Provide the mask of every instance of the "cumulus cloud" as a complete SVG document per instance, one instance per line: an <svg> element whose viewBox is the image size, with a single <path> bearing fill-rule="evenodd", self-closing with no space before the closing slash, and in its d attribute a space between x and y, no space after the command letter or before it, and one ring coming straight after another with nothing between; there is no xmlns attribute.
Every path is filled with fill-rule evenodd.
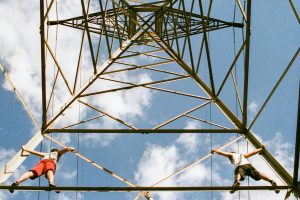
<svg viewBox="0 0 300 200"><path fill-rule="evenodd" d="M14 149L9 149L1 147L0 148L0 166L2 167L6 166L5 165L11 158L13 156L17 153ZM19 178L21 174L25 172L27 170L24 165L20 165L17 170L13 173L13 176L6 182L10 182L14 181L18 178Z"/></svg>
<svg viewBox="0 0 300 200"><path fill-rule="evenodd" d="M20 2L20 3L9 1L0 1L0 24L5 27L4 31L1 31L0 35L1 39L0 44L1 48L0 57L1 62L4 63L6 68L9 68L8 72L11 78L16 84L19 90L22 94L25 100L30 106L30 107L38 116L39 106L41 103L41 93L39 88L40 82L39 75L40 77L39 58L39 49L38 12L33 12L38 11L39 7L38 5L30 5L26 2ZM7 15L7 10L13 10L15 15ZM6 89L11 90L6 82L3 86ZM32 12L28 12L28 10L34 10Z"/></svg>
<svg viewBox="0 0 300 200"><path fill-rule="evenodd" d="M63 194L56 195L54 199L57 200L71 200L75 199L82 200L84 199L84 195L80 193L69 193L65 194L67 193L61 193ZM77 195L77 199L76 197Z"/></svg>
<svg viewBox="0 0 300 200"><path fill-rule="evenodd" d="M4 164L8 161L10 157L16 153L13 149L7 149L0 147L0 166L4 166ZM0 200L8 199L8 196L6 192L0 191Z"/></svg>
<svg viewBox="0 0 300 200"><path fill-rule="evenodd" d="M265 142L265 145L270 148L271 151L275 157L275 158L279 160L281 164L285 167L285 169L291 173L292 173L293 169L292 170L293 166L294 157L292 156L291 155L293 149L293 145L287 142L284 142L284 137L282 133L280 132L276 132L274 137L271 139Z"/></svg>
<svg viewBox="0 0 300 200"><path fill-rule="evenodd" d="M0 44L1 48L0 57L1 62L4 62L9 75L29 107L37 119L41 119L41 96L40 49L39 20L39 4L30 5L25 2L18 3L6 0L0 2L0 22L6 29L0 33L1 39ZM150 90L143 88L138 88L131 90L112 93L99 97L87 99L93 105L117 117L121 117L125 120L133 121L143 115L144 110L149 106L151 99L151 94ZM59 26L58 31L57 50L56 52L57 60L71 86L74 82L74 77L76 69L82 32L70 28ZM71 97L60 74L55 88L53 101L50 105L48 118L51 119ZM64 2L58 2L59 19L63 19L81 15L82 13L80 1L73 2L68 1ZM82 67L81 77L83 79L78 82L78 87L92 75L92 65L89 47L86 38L82 55L83 57L81 63ZM143 83L151 81L150 75L143 73L131 75L125 72L105 77L128 82ZM57 126L63 127L78 121L78 107L75 103L63 116ZM47 96L49 99L55 72L57 69L53 60L48 51L47 56ZM92 87L94 91L104 90L119 87L125 85L118 83L98 80ZM53 25L47 33L49 37L48 41L51 49L55 52L55 35L56 29ZM91 112L86 106L81 106L81 120ZM103 121L95 127L106 127L115 128L117 125ZM68 135L59 137L64 143L68 143L72 140ZM54 6L49 14L51 20L56 19L55 8ZM117 137L111 136L103 143L106 145ZM1 86L8 90L12 90L6 82ZM14 16L7 15L7 10L14 10ZM95 11L98 5L92 4L90 10ZM135 59L129 59L126 62L136 63ZM92 143L95 136L88 136L87 141L90 137ZM105 57L105 52L99 56ZM92 38L95 39L95 34Z"/></svg>
<svg viewBox="0 0 300 200"><path fill-rule="evenodd" d="M177 170L188 164L184 154L179 153L179 147L175 143L169 146L163 147L156 145L150 145L145 151L139 163L135 176L136 182L137 180L139 184L148 186L151 185L173 173ZM158 184L157 186L198 186L204 184L207 180L207 175L203 172L211 171L204 164L198 164L181 173L174 177L166 180ZM189 199L184 195L187 193L173 192L158 192L151 195L155 198L163 200L168 199ZM215 174L214 177L218 182L219 177Z"/></svg>
<svg viewBox="0 0 300 200"><path fill-rule="evenodd" d="M254 114L252 115L256 114L258 111L258 103L256 101L252 101L248 106L248 110L252 113L250 114Z"/></svg>
<svg viewBox="0 0 300 200"><path fill-rule="evenodd" d="M101 98L97 97L93 97L88 100L92 104L96 104L100 108L104 108L105 111L107 111L114 116L129 119L143 115L143 109L150 105L151 98L151 94L150 90L142 88L134 88L136 89L126 90L101 95ZM112 76L106 76L106 78L114 79L119 81L128 82L133 82L137 84L151 82L152 80L148 74L143 73L139 74L131 75L124 73L120 73ZM123 87L128 85L106 81L102 82L99 81L94 85L92 89L97 90L105 90L113 88L118 88Z"/></svg>
<svg viewBox="0 0 300 200"><path fill-rule="evenodd" d="M181 134L179 138L176 141L178 144L183 145L184 148L188 153L195 152L200 143L200 139L198 134L188 133L186 134ZM200 124L198 122L194 121L188 121L187 124L186 129L196 129L201 128Z"/></svg>
<svg viewBox="0 0 300 200"><path fill-rule="evenodd" d="M138 164L135 174L135 179L139 184L149 186L164 178L189 163L188 157L194 156L199 154L199 151L189 151L187 147L190 140L185 138L182 133L174 142L166 146L162 146L154 144L148 144ZM228 159L215 155L212 169L202 163L197 164L183 173L178 174L178 175L159 184L161 186L193 186L206 185L210 181L205 172L213 173L213 185L231 185L233 181L233 168ZM292 145L288 143L283 143L282 133L276 133L272 139L263 141L267 148L287 170L291 169L292 165L291 151ZM258 154L249 159L253 166L274 180L280 185L284 184L281 180L263 159ZM286 191L281 191L281 193L277 194L273 191L249 191L251 199L261 199L265 198L274 199L283 199ZM191 198L187 193L173 192L155 192L151 195L156 199L162 200L169 199L178 199L182 200ZM219 199L228 200L240 199L248 199L248 191L241 191L232 195L227 192L221 192L216 194ZM239 141L239 145L231 145L223 151L239 151L241 153L245 153L254 150L252 146L245 140ZM269 183L264 181L255 181L250 178L250 185L269 185ZM209 139L198 143L209 143ZM247 185L247 181L243 181L241 185ZM190 142L193 147L198 145L193 145L194 141ZM187 126L192 126L189 122ZM199 138L195 140L201 141Z"/></svg>
<svg viewBox="0 0 300 200"><path fill-rule="evenodd" d="M16 151L12 149L8 149L1 147L0 148L0 167L4 167L4 166L11 157L15 154L16 154ZM26 171L26 169L22 164L14 173L12 177L6 182L9 183L10 183L16 180L20 175ZM4 200L12 198L16 195L17 191L14 195L8 195L8 192L6 191L0 191L0 200Z"/></svg>
<svg viewBox="0 0 300 200"><path fill-rule="evenodd" d="M12 149L7 149L0 147L0 166L2 166L8 161L10 157L16 153L16 151Z"/></svg>
<svg viewBox="0 0 300 200"><path fill-rule="evenodd" d="M77 171L75 170L69 170L67 169L63 171L59 174L61 174L61 178L64 180L71 180L76 177L77 173Z"/></svg>
<svg viewBox="0 0 300 200"><path fill-rule="evenodd" d="M17 2L5 0L0 2L0 24L5 27L0 33L0 61L6 69L10 77L31 111L41 125L41 81L39 19L39 3L29 4L26 2ZM88 99L89 103L102 110L125 121L133 122L137 120L141 117L150 104L152 94L149 89L141 88L137 88L131 90L112 93L94 99L92 98ZM55 37L56 27L49 28L48 42L53 52L56 53L57 59L70 85L74 84L74 78L77 64L82 32L77 30L60 26L58 28L57 50L55 52ZM54 92L54 97L49 107L48 119L51 119L65 104L71 97L60 74ZM58 2L59 18L62 19L82 15L81 1L70 1ZM82 140L84 144L94 148L99 145L106 146L111 144L118 136L117 134L85 134ZM80 79L78 82L78 89L92 74L92 65L90 52L86 38L83 50L81 64L82 68ZM138 84L152 81L151 77L145 73L137 73L133 75L126 72L122 72L114 75L106 75L105 77ZM73 106L68 109L59 120L54 128L63 127L78 122L79 118L78 103L75 102ZM47 79L46 84L47 88L47 101L49 99L55 75L57 68L48 51L47 54ZM119 123L106 117L101 120L89 124L84 128L116 128L121 127ZM92 87L95 90L104 90L123 86L125 85L120 83L97 80ZM16 153L12 150L5 150L0 149L0 157L1 167ZM72 144L72 137L68 134L61 134L53 136L66 145ZM91 115L92 111L81 104L80 109L80 116L82 120ZM72 171L61 174L66 179L72 179L76 173ZM56 19L55 12L55 6L50 13L50 20ZM2 86L6 90L13 91L5 81ZM59 199L74 199L68 195L61 195ZM14 15L7 15L7 10L13 10ZM20 173L18 169L14 174L14 177L18 177ZM135 63L136 59L132 59L125 62ZM95 11L96 5L92 4L91 9ZM97 38L93 34L92 38L95 43ZM22 165L19 169L23 172L25 170ZM100 58L108 57L101 53ZM101 63L105 59L100 59Z"/></svg>
<svg viewBox="0 0 300 200"><path fill-rule="evenodd" d="M292 150L293 146L289 143L283 141L283 136L281 132L276 132L273 138L264 141L260 138L261 141L266 147L286 170L291 173L292 172L293 162ZM284 185L284 184L277 174L270 167L262 157L257 154L249 159L253 166L259 171L264 173L272 179L276 181L278 185ZM250 191L249 193L246 191L240 191L240 199L247 199L250 194L251 199L272 199L277 200L283 199L286 193L285 189L278 194L273 191ZM246 141L241 141L239 147L240 153L244 153L249 152L255 150L249 143L248 146ZM222 199L226 200L230 200L239 199L239 193L235 193L233 196L225 192L221 193ZM260 181L256 182L250 178L250 185L269 185L269 183L264 181ZM231 146L228 151L233 150L237 151L237 147ZM242 185L247 185L247 181L243 181Z"/></svg>
<svg viewBox="0 0 300 200"><path fill-rule="evenodd" d="M282 191L278 194L277 194L273 191L249 191L249 194L248 191L242 191L241 193L237 192L233 194L229 194L228 192L221 192L222 200L231 200L248 199L266 199L279 200L284 199L286 192L284 191ZM294 199L292 196L291 200Z"/></svg>
<svg viewBox="0 0 300 200"><path fill-rule="evenodd" d="M0 200L5 200L9 198L9 195L6 193L2 191L0 191Z"/></svg>
<svg viewBox="0 0 300 200"><path fill-rule="evenodd" d="M190 162L189 156L195 157L199 157L199 151L197 151L199 144L195 143L195 141L201 144L203 143L199 141L198 134L181 134L173 143L169 145L164 147L159 145L153 144L149 144L145 150L138 164L137 169L135 173L135 179L140 185L144 185L149 186L154 184L171 174L185 166ZM207 181L207 177L206 172L211 170L203 164L201 163L196 165L181 173L158 184L157 186L199 186ZM175 192L159 192L151 194L154 198L163 199L185 199L185 193ZM199 124L194 122L187 122L186 128L194 128L199 127ZM219 180L219 176L216 174L214 178L217 182ZM191 147L188 146L189 142L191 142Z"/></svg>
<svg viewBox="0 0 300 200"><path fill-rule="evenodd" d="M165 147L162 147L158 145L149 145L147 149L145 151L139 163L137 172L135 175L135 179L139 181L141 185L151 185L157 181L158 180L164 178L166 174L169 174L175 171L177 165L176 163L180 162L180 158L178 154L176 146L173 145ZM165 185L169 185L174 182L171 178L170 180L163 183ZM156 169L158 170L153 170Z"/></svg>

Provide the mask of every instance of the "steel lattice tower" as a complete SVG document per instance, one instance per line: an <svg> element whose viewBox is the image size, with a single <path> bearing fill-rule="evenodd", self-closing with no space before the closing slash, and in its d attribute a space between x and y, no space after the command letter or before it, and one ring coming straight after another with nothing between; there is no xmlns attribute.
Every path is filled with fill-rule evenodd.
<svg viewBox="0 0 300 200"><path fill-rule="evenodd" d="M159 133L163 134L172 133L205 133L209 134L222 133L227 134L238 133L242 135L257 149L262 145L251 130L256 118L249 124L247 109L249 69L249 62L251 35L251 0L246 1L246 9L238 2L240 22L237 22L211 16L211 7L212 1L208 1L210 6L204 6L202 1L167 0L144 3L137 1L117 0L97 1L96 10L90 10L91 4L96 2L81 0L81 14L71 17L55 19L49 15L54 12L54 0L46 6L44 0L41 0L41 28L42 84L42 125L39 131L26 144L29 148L34 148L46 137L59 144L63 145L49 134L79 133L86 134L118 133L123 134L138 133L142 134ZM109 111L105 111L93 103L105 95L113 95L119 92L130 91L139 88L164 93L193 100L197 105L187 102L187 108L177 115L166 116L165 120L153 126L145 123L145 127L138 127L131 122L125 120ZM77 66L62 66L63 56L56 55L54 47L46 36L46 28L61 27L81 34L81 43L76 60ZM215 45L212 41L216 38L221 41L230 39L225 37L221 38L224 31L234 29L242 34L237 38L238 51L222 65L214 65L215 59L223 59L215 56L210 48ZM273 156L267 149L262 155L267 162L293 191L298 198L300 193L299 184ZM62 126L62 121L74 104L79 104L89 110L90 115L83 116L80 121L76 121L72 124ZM0 172L0 183L4 182L27 157L21 156L21 150ZM144 82L119 80L119 73L151 73L155 80ZM63 84L66 98L56 107L54 115L49 108L54 98L56 87L59 81ZM218 117L223 117L218 124L202 119L201 110L208 106L214 106ZM209 124L209 128L195 129L185 129L180 122L183 117ZM92 128L84 125L100 118L118 123L118 128L107 129L100 126ZM84 68L89 75L83 84L79 84L80 72ZM82 65L84 48L88 49L89 67ZM56 71L55 78L50 77L48 70L53 64ZM149 187L144 188L136 187L131 190L156 190ZM173 187L168 190L190 190L183 187ZM233 102L238 101L238 111L234 112ZM194 91L197 87L198 93L191 92L186 84L190 84ZM97 190L118 190L118 188L108 188L103 187ZM209 190L223 190L227 188L210 187ZM161 86L167 83L174 86L167 89ZM234 75L234 68L238 65L237 79ZM66 73L68 67L73 69L72 75ZM230 100L223 100L227 93L231 95ZM113 86L99 87L106 83L113 83ZM299 53L299 49L290 63L291 65ZM209 189L197 187L192 189L204 190ZM222 48L227 52L226 45L217 47ZM73 128L80 123L81 128ZM126 191L131 188L119 188ZM134 185L122 180L130 186ZM83 190L87 188L76 188Z"/></svg>

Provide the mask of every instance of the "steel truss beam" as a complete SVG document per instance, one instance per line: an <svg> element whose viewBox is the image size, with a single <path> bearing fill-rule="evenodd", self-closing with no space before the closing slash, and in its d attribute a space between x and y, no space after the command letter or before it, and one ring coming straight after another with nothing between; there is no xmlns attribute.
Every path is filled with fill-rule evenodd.
<svg viewBox="0 0 300 200"><path fill-rule="evenodd" d="M42 130L45 130L47 121L47 108L46 98L47 100L46 91L46 68L45 49L46 48L45 45L44 41L45 35L45 26L44 9L45 5L44 4L44 0L40 0L40 29L41 47L41 73L42 91Z"/></svg>
<svg viewBox="0 0 300 200"><path fill-rule="evenodd" d="M19 186L14 189L17 191L56 191L73 192L77 191L84 192L125 192L148 191L187 191L185 192L191 191L189 192L196 191L226 191L234 189L232 188L234 187L228 186L204 186L182 187L178 186L174 187L152 187L146 186L130 187L82 187L79 186L75 187L67 187L57 186L55 189L43 186ZM268 190L270 191L275 189L271 186L240 186L240 187L236 189L241 191L246 190ZM291 186L278 186L278 189L283 190L287 190L293 187ZM0 190L7 190L11 188L11 186L7 186L1 185Z"/></svg>
<svg viewBox="0 0 300 200"><path fill-rule="evenodd" d="M174 51L172 47L170 47L168 43L160 39L159 40L155 39L160 37L158 35L154 36L148 32L146 32L161 48L165 50L168 55L173 59L189 74L190 74L199 85L214 102L225 115L233 124L237 128L242 130L245 136L252 145L256 148L260 148L262 144L254 135L251 131L247 129L244 116L243 120L245 122L241 122L231 111L223 102L219 97L214 94L210 88L199 76L195 74L189 65ZM262 155L270 165L282 179L287 185L292 185L292 177L279 162L275 159L271 153L266 150ZM248 70L249 60L245 62L245 66L246 70L245 75L246 81L243 87L248 88L247 84ZM249 37L247 42L250 43L250 21L248 18L247 22L248 30L247 36ZM251 3L247 3L247 9L249 16L247 17L251 17L250 15L251 7ZM153 27L148 27L150 31L151 29L154 33ZM247 100L244 100L244 107L247 103ZM141 28L144 28L140 24L136 24ZM247 94L245 94L243 98L247 98ZM247 48L250 46L246 44ZM139 15L140 19L143 18ZM249 55L249 49L247 51Z"/></svg>
<svg viewBox="0 0 300 200"><path fill-rule="evenodd" d="M159 32L167 32L166 36L162 36L164 40L168 40L169 38L173 38L176 33L176 38L186 37L188 31L189 36L230 27L235 27L242 28L244 25L240 23L228 22L221 20L190 12L188 12L173 8L166 8L164 11L163 19L169 27L162 25L163 30ZM110 9L102 12L98 12L90 14L87 16L80 16L72 18L61 20L48 22L49 25L61 25L82 30L86 29L88 24L89 31L98 34L102 34L105 29L107 36L125 40L130 37L132 33L131 28L124 30L124 35L118 35L114 34L115 28L123 29L125 26L125 22L130 21L128 16L126 16L122 10L118 8ZM127 12L134 13L143 12L158 12L161 7L157 6L128 6L128 8L124 9ZM178 19L175 25L173 21L167 18L166 16L170 15L171 12ZM107 24L103 23L112 17L114 24ZM121 16L122 17L114 21L115 15ZM144 40L148 41L152 41L150 37L144 38ZM106 18L104 18L104 12L106 13ZM141 20L138 19L138 22L141 23ZM155 18L150 22L154 22ZM177 30L173 29L176 27ZM189 30L187 30L187 25Z"/></svg>
<svg viewBox="0 0 300 200"><path fill-rule="evenodd" d="M136 11L138 20L127 19L139 27L139 28L129 40L125 32L122 36L115 34L116 28L125 31L125 20L121 26L115 24L111 27L105 23L104 19L111 18L115 21L116 14L128 18L126 14L129 10L129 7L123 10L112 0L117 8L96 13L91 14L85 13L85 15L80 17L58 21L51 21L49 25L60 24L87 31L88 34L92 32L102 34L105 30L106 36L119 39L126 40L117 51L109 56L109 59L100 66L99 71L95 69L96 65L93 57L93 65L95 74L78 90L71 97L64 105L58 113L48 121L46 117L47 116L45 87L46 83L45 64L45 46L47 41L44 36L43 28L45 24L44 9L43 0L41 0L41 32L42 66L43 109L43 122L42 131L40 131L25 145L33 150L43 139L44 134L56 132L57 133L239 133L243 134L256 149L262 145L247 127L247 108L249 55L250 43L250 26L251 0L247 0L247 29L245 45L246 50L244 68L245 68L244 85L243 120L239 120L234 114L205 82L197 75L192 67L185 62L179 52L175 51L170 43L169 38L173 40L176 34L176 40L180 37L188 37L192 35L210 31L231 26L242 27L242 24L238 24L226 22L219 20L172 8L167 8L168 3L163 6L155 7L136 7L130 8ZM127 51L129 47L139 42L141 38L153 41L160 47L159 51L164 50L177 64L183 68L188 75L196 81L196 82L232 123L237 129L157 129L176 118L188 115L184 113L164 123L155 129L96 129L53 129L56 123L60 120L63 115L84 93L101 75L108 74L107 69L114 63ZM68 191L166 191L212 191L229 190L233 187L58 187L57 190ZM183 24L176 24L174 30L166 29L168 37L163 36L156 33L153 27L155 23L151 17L145 20L137 13L143 12L157 11L164 8L168 12L174 12L177 19L185 20ZM263 156L271 166L284 181L288 185L292 185L293 181L292 177L268 151L264 151ZM19 151L14 157L0 172L0 183L3 183L12 173L26 158ZM49 191L49 187L43 187L19 186L17 190L26 190ZM253 186L249 187L240 187L239 190L271 190L275 188L265 186ZM186 34L187 23L192 23L193 25L188 36ZM291 186L280 186L279 189L288 189L292 188ZM10 186L0 186L0 189L8 189ZM293 188L298 196L299 192L299 188ZM87 25L92 24L97 25L98 29ZM140 84L133 87L147 85ZM174 23L166 21L166 24ZM192 16L187 18L186 14ZM240 53L244 47L243 43ZM121 0L125 5L126 1ZM209 25L206 28L205 24ZM92 47L90 42L90 49ZM127 87L132 88L133 86Z"/></svg>
<svg viewBox="0 0 300 200"><path fill-rule="evenodd" d="M130 133L241 133L244 131L237 129L48 129L44 132L49 133L125 133L123 134Z"/></svg>
<svg viewBox="0 0 300 200"><path fill-rule="evenodd" d="M300 180L298 179L299 165L300 147L300 84L299 82L299 87L298 108L297 125L295 144L295 149L294 162L293 179L293 186L299 190L300 190Z"/></svg>
<svg viewBox="0 0 300 200"><path fill-rule="evenodd" d="M19 150L14 156L14 157L9 160L0 170L0 184L6 181L20 165L24 162L27 157L28 156L22 156L22 150ZM40 144L43 139L44 139L43 136L39 130L25 145L25 146L33 149Z"/></svg>
<svg viewBox="0 0 300 200"><path fill-rule="evenodd" d="M43 125L42 129L43 131L39 131L27 142L25 146L31 149L35 149L39 145L43 138L44 131L55 126L55 125L62 117L65 112L72 106L74 102L76 102L80 95L89 88L89 86L93 84L99 77L102 74L135 42L144 32L140 31L135 33L133 37L125 41L120 48L118 48L110 58L98 68L103 70L97 70L97 74L93 74L83 86L68 100L56 115L51 119L47 122L46 115L46 101L43 104L43 112L45 112L43 115ZM5 182L12 174L24 161L27 157L21 156L21 149L0 171L0 183ZM41 31L42 39L41 38L42 53L45 48L45 41L48 41L44 37L44 33ZM46 82L45 78L42 78L42 85L46 86ZM42 71L46 72L45 71L45 67L42 58ZM41 7L45 6L43 0L40 1ZM45 18L41 17L42 22L40 23L44 25L45 21L44 22ZM46 95L47 94L43 94L43 99L46 100ZM41 12L41 15L44 16L44 12ZM147 30L147 27L144 28ZM42 55L43 57L43 52Z"/></svg>

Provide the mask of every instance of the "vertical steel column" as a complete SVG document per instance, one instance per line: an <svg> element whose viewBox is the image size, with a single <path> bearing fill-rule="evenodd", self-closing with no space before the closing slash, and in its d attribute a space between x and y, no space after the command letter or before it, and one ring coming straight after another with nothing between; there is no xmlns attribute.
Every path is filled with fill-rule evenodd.
<svg viewBox="0 0 300 200"><path fill-rule="evenodd" d="M293 184L296 188L298 180L299 163L300 145L300 113L300 82L299 84L299 90L298 107L297 125L296 135L295 146L295 150L294 167L293 180Z"/></svg>
<svg viewBox="0 0 300 200"><path fill-rule="evenodd" d="M162 11L160 10L158 11L156 11L155 14L155 30L158 36L162 38L163 32L163 18Z"/></svg>
<svg viewBox="0 0 300 200"><path fill-rule="evenodd" d="M129 6L129 19L130 17L129 21L128 30L128 39L129 39L135 34L137 30L136 28L136 24L132 21L133 20L136 21L137 21L137 14L135 10L132 10ZM131 19L132 19L131 21L130 19Z"/></svg>
<svg viewBox="0 0 300 200"><path fill-rule="evenodd" d="M250 49L250 45L251 27L251 0L247 0L247 13L246 32L246 40L245 53L244 72L244 84L243 111L242 126L243 124L244 129L246 129L247 123L247 109L248 87L249 69L249 63Z"/></svg>
<svg viewBox="0 0 300 200"><path fill-rule="evenodd" d="M42 132L41 130L42 134L44 130L45 130L47 122L46 99L46 70L45 51L45 46L44 41L45 37L45 33L44 12L44 0L40 0L40 28L41 46L41 74L42 92Z"/></svg>

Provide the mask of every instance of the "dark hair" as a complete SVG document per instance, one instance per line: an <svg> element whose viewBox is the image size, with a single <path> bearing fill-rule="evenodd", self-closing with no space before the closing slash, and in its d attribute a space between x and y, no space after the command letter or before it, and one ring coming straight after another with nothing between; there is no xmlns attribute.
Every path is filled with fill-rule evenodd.
<svg viewBox="0 0 300 200"><path fill-rule="evenodd" d="M58 152L60 150L55 148L53 150L52 148L50 152Z"/></svg>

